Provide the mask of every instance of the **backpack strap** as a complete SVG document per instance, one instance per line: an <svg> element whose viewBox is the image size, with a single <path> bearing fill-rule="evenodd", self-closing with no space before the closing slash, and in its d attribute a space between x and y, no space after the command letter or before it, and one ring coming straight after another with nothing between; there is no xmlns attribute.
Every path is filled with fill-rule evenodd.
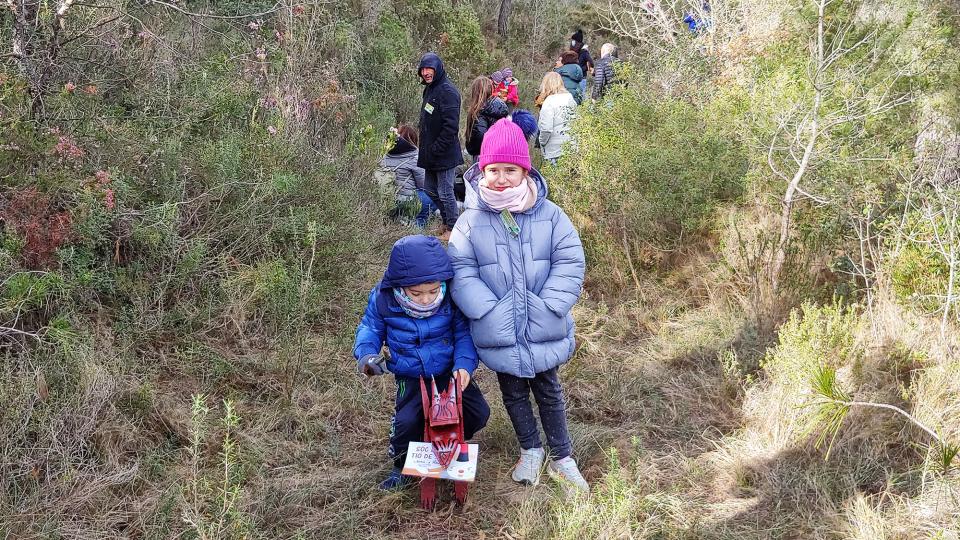
<svg viewBox="0 0 960 540"><path fill-rule="evenodd" d="M381 163L383 168L389 170L394 173L402 167L408 164L410 161L415 159L415 157L411 156L396 166L392 168Z"/></svg>

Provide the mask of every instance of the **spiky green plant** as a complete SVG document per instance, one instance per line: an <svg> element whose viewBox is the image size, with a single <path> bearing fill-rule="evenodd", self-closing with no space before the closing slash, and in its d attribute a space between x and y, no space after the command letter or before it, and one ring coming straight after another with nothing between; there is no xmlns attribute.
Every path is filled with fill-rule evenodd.
<svg viewBox="0 0 960 540"><path fill-rule="evenodd" d="M814 404L816 408L808 428L812 430L819 426L823 426L815 442L815 447L820 449L829 437L826 455L828 459L831 452L840 428L850 409L850 397L837 382L835 368L822 364L813 369L810 379L812 390L817 398Z"/></svg>
<svg viewBox="0 0 960 540"><path fill-rule="evenodd" d="M936 459L934 460L935 472L942 475L946 475L953 470L956 466L955 458L960 451L960 445L949 443L939 442L933 446L932 450Z"/></svg>
<svg viewBox="0 0 960 540"><path fill-rule="evenodd" d="M816 408L808 427L808 432L820 429L815 445L819 449L829 439L825 460L829 457L841 425L852 407L866 407L883 409L895 412L926 433L933 441L929 448L936 458L934 462L937 473L946 475L956 466L955 459L960 450L960 445L949 442L904 410L889 404L853 400L837 381L835 368L820 363L813 371L810 377L811 389L816 398L809 404Z"/></svg>

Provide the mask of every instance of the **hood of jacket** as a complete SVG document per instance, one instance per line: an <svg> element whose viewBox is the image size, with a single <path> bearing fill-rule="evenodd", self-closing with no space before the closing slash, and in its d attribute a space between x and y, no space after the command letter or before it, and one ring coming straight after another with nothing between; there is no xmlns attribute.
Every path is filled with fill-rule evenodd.
<svg viewBox="0 0 960 540"><path fill-rule="evenodd" d="M489 98L480 111L481 114L490 118L499 119L507 116L509 111L505 101L497 97Z"/></svg>
<svg viewBox="0 0 960 540"><path fill-rule="evenodd" d="M464 179L468 189L473 189L475 197L466 197L464 205L466 209L474 209L494 213L499 213L499 211L493 209L483 201L479 194L479 182L482 178L482 171L480 170L479 163L474 163L464 174ZM533 206L522 213L531 213L541 206L546 199L548 194L548 188L544 178L536 169L531 169L528 174L535 181L537 188L537 199Z"/></svg>
<svg viewBox="0 0 960 540"><path fill-rule="evenodd" d="M418 148L411 143L405 139L401 137L397 137L395 144L388 152L388 155L401 155L408 154L412 152L417 152Z"/></svg>
<svg viewBox="0 0 960 540"><path fill-rule="evenodd" d="M400 239L394 246L391 252L388 265L381 282L381 289L410 286L435 281L446 281L452 279L454 274L452 265L446 251L436 237L420 235L411 235Z"/></svg>
<svg viewBox="0 0 960 540"><path fill-rule="evenodd" d="M583 74L580 66L576 63L569 64L566 64L554 70L562 76L570 79L575 82L578 82L583 79Z"/></svg>
<svg viewBox="0 0 960 540"><path fill-rule="evenodd" d="M431 68L435 70L434 80L427 86L430 87L434 87L443 82L447 77L443 63L439 56L432 52L426 52L421 59L417 71L417 76L421 79L421 84L426 84L425 83L420 75L422 68Z"/></svg>
<svg viewBox="0 0 960 540"><path fill-rule="evenodd" d="M560 92L560 93L549 95L544 101L544 107L550 106L555 107L576 107L577 105L574 96L568 92Z"/></svg>
<svg viewBox="0 0 960 540"><path fill-rule="evenodd" d="M538 126L536 118L529 111L522 109L516 109L511 116L512 120L520 127L525 137L529 138L535 136L538 131Z"/></svg>
<svg viewBox="0 0 960 540"><path fill-rule="evenodd" d="M414 147L413 149L403 153L389 153L382 159L382 165L388 168L395 169L405 165L407 165L411 168L416 167L416 162L419 154L418 149Z"/></svg>

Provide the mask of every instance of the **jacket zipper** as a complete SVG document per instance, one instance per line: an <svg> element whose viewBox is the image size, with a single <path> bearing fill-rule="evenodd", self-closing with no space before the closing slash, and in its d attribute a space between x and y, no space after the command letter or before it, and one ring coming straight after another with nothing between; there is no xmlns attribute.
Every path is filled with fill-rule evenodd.
<svg viewBox="0 0 960 540"><path fill-rule="evenodd" d="M421 355L421 350L424 341L422 335L419 321L415 321L415 325L417 334L417 342L415 345L415 352L418 359L421 365L421 371L423 376L426 377L426 371L425 364Z"/></svg>
<svg viewBox="0 0 960 540"><path fill-rule="evenodd" d="M517 223L519 230L517 238L519 245L521 273L521 278L523 282L523 287L521 292L522 296L520 300L524 314L522 321L522 327L518 329L517 338L518 342L525 350L530 361L531 366L531 370L535 371L533 367L533 356L527 340L525 336L526 329L528 322L528 311L526 303L526 283L525 264L523 258L522 248L523 242L522 237L523 233L523 229L518 221ZM508 255L513 269L512 250L508 248ZM503 223L508 239L512 236L508 228ZM519 215L514 217L515 221Z"/></svg>

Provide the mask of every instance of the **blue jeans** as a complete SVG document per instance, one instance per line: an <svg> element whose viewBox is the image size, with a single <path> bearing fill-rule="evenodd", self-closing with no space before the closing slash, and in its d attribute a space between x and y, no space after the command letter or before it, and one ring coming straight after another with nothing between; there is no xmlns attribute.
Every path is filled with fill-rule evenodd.
<svg viewBox="0 0 960 540"><path fill-rule="evenodd" d="M552 459L558 460L572 455L572 443L568 432L565 411L565 401L558 374L557 367L539 373L533 378L523 378L504 373L496 372L504 404L522 449L541 448L542 444L529 397L531 391L538 406L541 423L549 445Z"/></svg>
<svg viewBox="0 0 960 540"><path fill-rule="evenodd" d="M584 78L579 82L579 86L581 91L581 95L583 96L583 100L586 101L587 97L587 82L586 75L584 75Z"/></svg>
<svg viewBox="0 0 960 540"><path fill-rule="evenodd" d="M425 170L425 190L434 203L440 210L442 221L449 229L453 229L456 223L458 216L458 210L457 203L454 192L454 184L456 168L452 168L441 170Z"/></svg>
<svg viewBox="0 0 960 540"><path fill-rule="evenodd" d="M437 208L428 193L422 189L418 189L417 194L421 203L421 209L415 218L415 223L418 228L424 228L432 215Z"/></svg>

